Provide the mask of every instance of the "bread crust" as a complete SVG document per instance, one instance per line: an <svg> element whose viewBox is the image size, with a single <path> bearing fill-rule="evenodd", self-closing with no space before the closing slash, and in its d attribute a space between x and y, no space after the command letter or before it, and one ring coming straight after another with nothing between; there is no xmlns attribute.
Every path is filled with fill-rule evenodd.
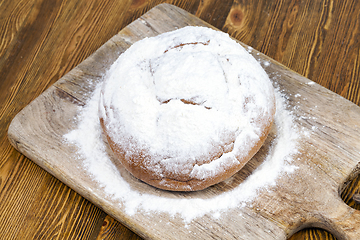
<svg viewBox="0 0 360 240"><path fill-rule="evenodd" d="M147 148L142 145L134 138L127 136L125 140L126 144L118 140L121 136L114 137L114 133L109 126L108 119L112 117L114 109L108 104L100 103L101 112L100 117L101 126L111 149L115 156L114 164L119 168L125 168L135 177L155 187L166 190L177 191L195 191L204 189L210 186L225 180L233 175L241 169L258 151L266 140L271 128L276 110L274 94L270 92L267 98L268 102L266 107L268 110L265 114L253 117L252 120L257 129L257 136L256 141L252 142L250 148L244 152L241 151L242 146L237 146L235 133L224 134L225 138L215 144L208 153L196 157L196 159L182 160L180 165L176 168L167 169L165 157L154 154ZM230 164L224 164L220 163L219 168L221 169L214 174L202 175L196 174L195 168L200 168L225 157L229 158ZM164 55L171 49L181 48L187 45L195 45L199 44L205 46L209 44L211 40L200 43L195 42L178 44L164 51ZM191 99L176 99L181 101L181 104L201 106L203 104ZM254 104L254 101L247 99L243 104L242 108L246 109L248 104ZM106 90L103 89L101 93L103 99L108 97ZM159 99L159 104L168 104L172 99L164 101ZM128 127L119 119L118 125L125 128ZM203 108L210 109L210 107L204 105ZM228 153L232 153L231 157L227 157ZM254 98L257 96L252 96L249 98ZM131 150L128 149L131 145Z"/></svg>

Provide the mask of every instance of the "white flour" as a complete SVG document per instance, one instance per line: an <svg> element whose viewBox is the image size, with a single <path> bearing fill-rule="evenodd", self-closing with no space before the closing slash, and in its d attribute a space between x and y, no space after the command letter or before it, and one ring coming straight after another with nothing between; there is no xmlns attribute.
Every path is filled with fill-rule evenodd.
<svg viewBox="0 0 360 240"><path fill-rule="evenodd" d="M173 39L172 33L162 35L167 44L149 39L140 44L141 51L127 51L116 61L121 67L112 67L106 79L115 79L110 83L99 84L88 102L79 112L77 128L64 136L66 140L78 147L78 157L83 161L83 167L94 180L94 192L105 195L119 205L129 215L139 213L166 213L172 216L179 216L187 223L206 214L216 218L229 209L240 208L253 200L259 192L276 184L276 180L283 174L292 172L296 167L291 165L292 158L297 152L297 141L299 135L294 125L291 113L286 110L286 98L276 91L276 112L275 119L276 135L266 153L266 160L241 183L228 190L213 190L209 193L199 192L179 193L160 190L135 179L124 169L117 169L111 160L113 156L104 140L99 120L99 113L106 127L106 120L119 134L120 140L125 139L125 143L129 142L126 136L136 137L160 155L165 149L166 155L179 152L187 159L195 159L196 154L206 155L212 142L222 141L221 137L208 140L208 136L217 136L222 133L226 139L235 129L240 129L234 144L249 142L249 139L258 138L258 126L254 124L254 117L265 116L271 111L267 103L273 99L271 82L259 64L238 44L232 40L230 42L225 34L213 31L208 34L215 37L206 38L207 34L193 34L193 28L182 29L192 34L181 32L180 37ZM180 56L172 55L181 51L180 57L183 61L176 62L177 68L169 67L169 63ZM160 133L154 128L156 119L163 121L164 125ZM196 102L196 106L180 103L184 99ZM125 128L117 123L118 116L127 123ZM203 67L201 71L203 78L198 77L198 66ZM148 55L157 57L148 62L141 60L148 59ZM206 45L211 46L210 53L203 50ZM119 109L105 114L105 107L110 110ZM177 69L179 74L166 74ZM270 62L266 61L262 64L267 67ZM129 151L133 151L133 146L129 146ZM188 129L182 126L194 126ZM199 54L199 59L192 59ZM180 111L183 117L177 116ZM168 76L176 77L169 80ZM200 32L208 30L201 28ZM169 44L175 45L169 49ZM213 59L208 62L203 59ZM211 167L217 171L218 167ZM156 114L161 113L162 118ZM243 110L240 106L246 106Z"/></svg>
<svg viewBox="0 0 360 240"><path fill-rule="evenodd" d="M254 199L258 194L260 190L265 189L276 184L277 178L286 173L291 173L296 167L291 164L293 155L297 153L297 141L299 134L294 127L292 114L286 108L285 97L282 97L280 93L276 90L277 111L275 117L275 124L277 127L277 135L274 141L265 161L244 181L233 189L210 198L205 199L198 197L197 193L179 195L169 192L156 189L146 184L134 181L126 170L118 171L111 161L111 155L106 152L108 148L102 139L98 115L98 105L101 87L99 84L92 97L82 110L78 118L79 122L78 128L65 135L66 140L78 146L78 151L79 157L83 160L84 168L101 187L101 192L115 201L119 201L127 214L131 215L137 212L148 213L154 212L161 213L167 213L172 216L180 216L187 223L194 219L202 216L206 214L210 214L215 218L220 216L222 212L234 208L241 208ZM143 184L144 193L133 189L133 184Z"/></svg>
<svg viewBox="0 0 360 240"><path fill-rule="evenodd" d="M137 168L147 170L135 176L145 181L149 178L159 179L156 187L175 190L172 184L177 185L182 190L192 190L190 182L198 181L205 183L228 172L241 168L254 148L273 117L275 101L272 83L259 63L240 45L226 34L209 28L189 26L136 42L119 57L107 72L102 88L100 100L100 116L107 134L116 149L126 152L121 158L126 163ZM174 179L182 183L175 184L169 179ZM134 167L128 167L130 172ZM143 159L140 164L138 159Z"/></svg>

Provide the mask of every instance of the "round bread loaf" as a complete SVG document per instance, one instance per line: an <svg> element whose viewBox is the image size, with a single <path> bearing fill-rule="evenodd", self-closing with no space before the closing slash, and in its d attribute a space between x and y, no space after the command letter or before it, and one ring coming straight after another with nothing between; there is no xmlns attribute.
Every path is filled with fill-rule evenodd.
<svg viewBox="0 0 360 240"><path fill-rule="evenodd" d="M115 157L115 165L124 167L135 177L157 188L175 191L191 191L200 190L229 178L243 167L261 147L270 130L275 112L275 100L273 87L267 75L258 62L241 46L224 33L204 27L187 27L142 40L135 43L115 61L106 75L102 89L99 110L101 125Z"/></svg>

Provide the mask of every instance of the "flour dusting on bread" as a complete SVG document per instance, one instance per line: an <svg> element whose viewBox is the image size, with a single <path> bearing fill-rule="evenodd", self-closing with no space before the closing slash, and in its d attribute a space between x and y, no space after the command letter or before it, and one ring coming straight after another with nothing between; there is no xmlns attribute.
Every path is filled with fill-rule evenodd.
<svg viewBox="0 0 360 240"><path fill-rule="evenodd" d="M275 112L275 100L273 87L267 75L258 62L241 46L224 33L204 27L187 27L150 38L146 38L135 43L113 64L105 78L101 93L100 116L105 133L114 152L120 162L136 177L154 186L168 190L185 191L202 189L228 178L242 168L260 148L270 130Z"/></svg>

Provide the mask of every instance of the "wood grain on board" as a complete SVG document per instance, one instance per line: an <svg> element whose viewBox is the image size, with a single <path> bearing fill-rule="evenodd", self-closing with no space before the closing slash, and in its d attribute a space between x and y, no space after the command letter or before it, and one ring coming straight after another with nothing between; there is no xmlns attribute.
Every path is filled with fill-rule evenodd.
<svg viewBox="0 0 360 240"><path fill-rule="evenodd" d="M0 85L0 148L0 206L1 229L6 239L22 236L65 236L69 239L92 238L98 234L106 214L65 186L11 147L7 139L6 132L11 120L20 110L57 80L87 57L121 29L151 8L164 1L34 1L4 1L0 3L0 73L1 78ZM183 8L235 37L298 72L343 96L359 105L359 4L355 1L194 1L167 1ZM346 192L349 200L358 187L355 185ZM53 212L49 211L52 207L58 210ZM25 224L32 227L17 227ZM75 208L79 211L68 211Z"/></svg>

